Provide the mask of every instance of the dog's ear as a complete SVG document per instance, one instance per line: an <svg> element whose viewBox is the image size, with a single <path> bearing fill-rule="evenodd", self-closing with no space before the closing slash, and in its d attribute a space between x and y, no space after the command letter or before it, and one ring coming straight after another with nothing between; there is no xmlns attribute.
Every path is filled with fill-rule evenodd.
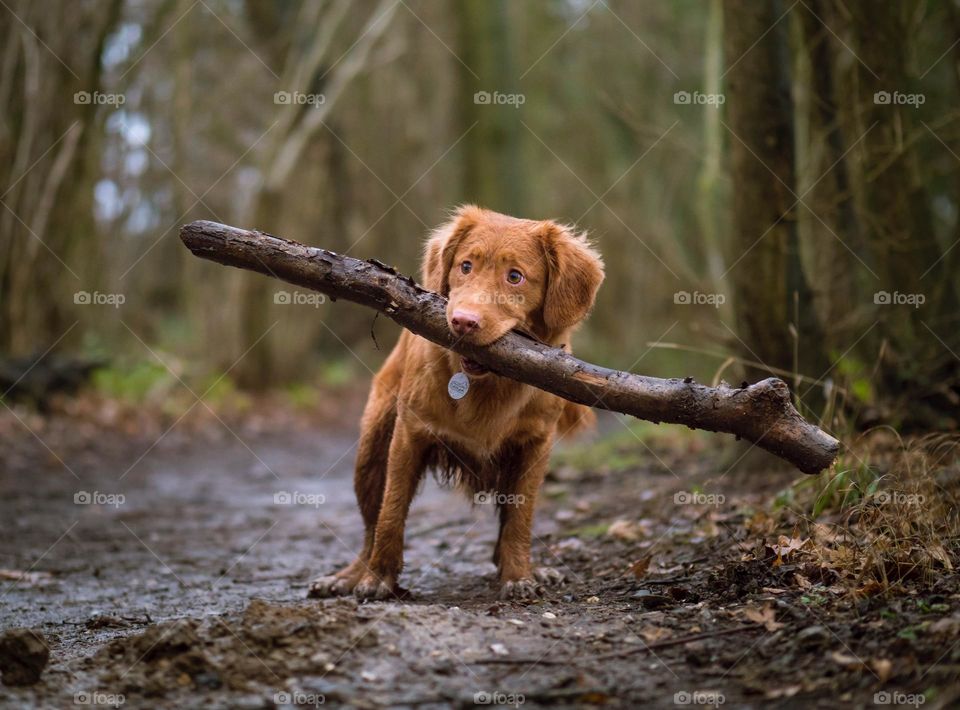
<svg viewBox="0 0 960 710"><path fill-rule="evenodd" d="M551 222L546 222L542 232L548 269L546 292L542 309L544 324L550 332L560 332L575 325L584 319L592 307L598 290L604 278L604 266L600 255L592 248L584 235L575 232L570 228Z"/></svg>
<svg viewBox="0 0 960 710"><path fill-rule="evenodd" d="M449 274L458 245L482 217L482 209L472 205L465 205L458 208L449 221L434 230L427 240L422 261L422 282L425 287L444 296L449 296Z"/></svg>

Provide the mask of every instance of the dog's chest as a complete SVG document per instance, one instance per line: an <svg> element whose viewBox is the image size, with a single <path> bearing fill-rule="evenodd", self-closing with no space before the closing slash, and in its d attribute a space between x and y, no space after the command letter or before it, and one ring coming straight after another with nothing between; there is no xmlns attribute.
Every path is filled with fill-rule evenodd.
<svg viewBox="0 0 960 710"><path fill-rule="evenodd" d="M520 414L530 398L522 386L490 387L484 382L472 383L465 396L459 399L449 399L445 413L433 423L436 433L442 438L450 439L472 451L477 456L487 456L501 447L516 431Z"/></svg>

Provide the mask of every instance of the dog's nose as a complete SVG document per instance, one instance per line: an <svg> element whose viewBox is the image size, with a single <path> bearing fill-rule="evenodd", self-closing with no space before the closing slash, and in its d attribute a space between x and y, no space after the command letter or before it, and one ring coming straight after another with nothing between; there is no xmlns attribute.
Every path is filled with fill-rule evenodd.
<svg viewBox="0 0 960 710"><path fill-rule="evenodd" d="M457 309L453 313L451 319L451 324L454 331L459 335L465 335L480 328L479 316L471 312Z"/></svg>

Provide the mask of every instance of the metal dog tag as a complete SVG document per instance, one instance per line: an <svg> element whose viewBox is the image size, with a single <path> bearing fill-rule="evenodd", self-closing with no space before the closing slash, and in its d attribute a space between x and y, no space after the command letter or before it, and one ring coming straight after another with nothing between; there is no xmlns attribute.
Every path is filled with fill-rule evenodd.
<svg viewBox="0 0 960 710"><path fill-rule="evenodd" d="M469 387L469 378L464 372L457 372L452 376L448 382L448 393L450 397L456 400L462 399L467 394Z"/></svg>

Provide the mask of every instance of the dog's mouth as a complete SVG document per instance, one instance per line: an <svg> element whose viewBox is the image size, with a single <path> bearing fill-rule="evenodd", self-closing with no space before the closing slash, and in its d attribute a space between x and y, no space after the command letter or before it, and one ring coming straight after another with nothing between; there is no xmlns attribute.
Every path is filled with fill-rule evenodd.
<svg viewBox="0 0 960 710"><path fill-rule="evenodd" d="M480 376L488 373L489 369L473 360L463 357L461 357L460 364L463 371L470 376Z"/></svg>

